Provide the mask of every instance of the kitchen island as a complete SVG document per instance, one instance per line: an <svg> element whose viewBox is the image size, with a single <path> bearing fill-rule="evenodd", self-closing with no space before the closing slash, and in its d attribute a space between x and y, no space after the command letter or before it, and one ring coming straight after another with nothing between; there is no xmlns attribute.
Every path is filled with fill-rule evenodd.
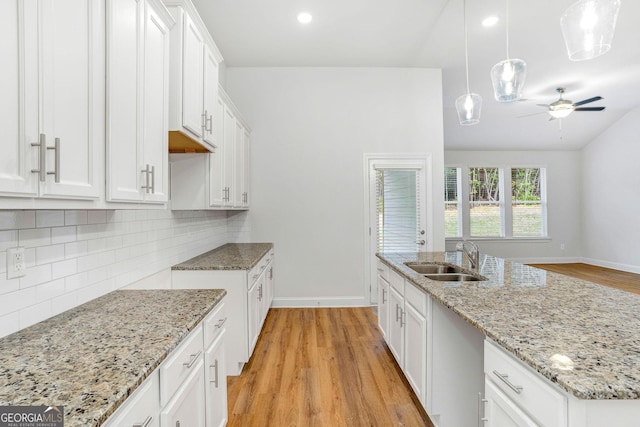
<svg viewBox="0 0 640 427"><path fill-rule="evenodd" d="M604 401L616 401L610 406L637 413L640 405L640 362L640 295L633 294L486 255L481 255L478 272L485 280L466 282L442 282L431 280L409 268L405 263L448 263L465 267L466 258L459 252L434 253L389 253L377 254L380 260L416 288L429 295L436 302L452 311L461 319L508 353L567 393L569 402L577 402L572 408L590 401L597 401L600 407ZM578 418L583 409L573 411L569 404L569 417Z"/></svg>
<svg viewBox="0 0 640 427"><path fill-rule="evenodd" d="M23 406L30 405L65 406L64 426L100 426L202 321L208 313L222 301L226 291L217 290L123 290L115 291L8 336L0 339L0 405Z"/></svg>

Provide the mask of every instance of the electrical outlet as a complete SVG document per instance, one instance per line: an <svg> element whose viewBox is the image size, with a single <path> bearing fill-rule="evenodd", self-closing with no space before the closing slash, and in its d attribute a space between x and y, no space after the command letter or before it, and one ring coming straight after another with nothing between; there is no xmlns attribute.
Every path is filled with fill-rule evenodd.
<svg viewBox="0 0 640 427"><path fill-rule="evenodd" d="M21 277L25 276L25 258L24 247L16 247L7 249L7 279Z"/></svg>
<svg viewBox="0 0 640 427"><path fill-rule="evenodd" d="M560 245L560 250L564 251L565 249L565 245L566 244L562 243Z"/></svg>

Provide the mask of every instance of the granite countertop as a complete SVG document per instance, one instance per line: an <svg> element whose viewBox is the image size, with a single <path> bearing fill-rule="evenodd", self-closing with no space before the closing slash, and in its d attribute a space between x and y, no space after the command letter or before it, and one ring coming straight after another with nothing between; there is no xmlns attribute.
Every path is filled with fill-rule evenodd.
<svg viewBox="0 0 640 427"><path fill-rule="evenodd" d="M0 405L58 405L65 407L65 427L101 425L220 301L227 292L223 290L120 290L108 294L8 336L0 339Z"/></svg>
<svg viewBox="0 0 640 427"><path fill-rule="evenodd" d="M640 399L640 295L626 292L490 256L481 255L479 273L489 280L477 282L439 282L430 280L416 273L406 266L404 262L446 262L462 266L461 252L435 252L431 253L382 253L377 256L415 285L452 310L498 344L544 376L578 398L583 399Z"/></svg>
<svg viewBox="0 0 640 427"><path fill-rule="evenodd" d="M255 266L261 258L269 252L273 247L273 243L245 243L237 244L229 243L179 264L172 267L172 270L249 270Z"/></svg>

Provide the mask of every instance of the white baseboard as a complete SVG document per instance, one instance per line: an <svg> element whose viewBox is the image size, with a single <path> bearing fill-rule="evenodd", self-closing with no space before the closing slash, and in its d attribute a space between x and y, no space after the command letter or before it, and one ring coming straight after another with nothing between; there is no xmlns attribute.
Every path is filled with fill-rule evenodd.
<svg viewBox="0 0 640 427"><path fill-rule="evenodd" d="M575 263L584 262L583 258L577 257L537 257L533 258L508 258L507 260L524 264L547 264L570 263Z"/></svg>
<svg viewBox="0 0 640 427"><path fill-rule="evenodd" d="M274 298L271 306L275 308L298 308L321 307L359 307L370 306L370 303L362 297L338 297L334 298Z"/></svg>
<svg viewBox="0 0 640 427"><path fill-rule="evenodd" d="M581 262L602 267L629 272L632 273L640 274L640 266L626 264L608 261L600 260L589 258L582 258Z"/></svg>

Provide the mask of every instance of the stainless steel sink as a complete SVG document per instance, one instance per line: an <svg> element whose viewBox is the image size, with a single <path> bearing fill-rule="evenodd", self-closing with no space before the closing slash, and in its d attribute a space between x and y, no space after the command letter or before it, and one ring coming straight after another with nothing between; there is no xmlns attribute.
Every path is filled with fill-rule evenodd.
<svg viewBox="0 0 640 427"><path fill-rule="evenodd" d="M486 279L476 276L468 274L462 273L451 273L447 274L423 274L426 278L437 281L453 282L457 282L478 281L486 280Z"/></svg>
<svg viewBox="0 0 640 427"><path fill-rule="evenodd" d="M461 273L462 269L454 265L445 264L425 263L406 263L407 266L416 272L420 274L436 274L457 273Z"/></svg>

